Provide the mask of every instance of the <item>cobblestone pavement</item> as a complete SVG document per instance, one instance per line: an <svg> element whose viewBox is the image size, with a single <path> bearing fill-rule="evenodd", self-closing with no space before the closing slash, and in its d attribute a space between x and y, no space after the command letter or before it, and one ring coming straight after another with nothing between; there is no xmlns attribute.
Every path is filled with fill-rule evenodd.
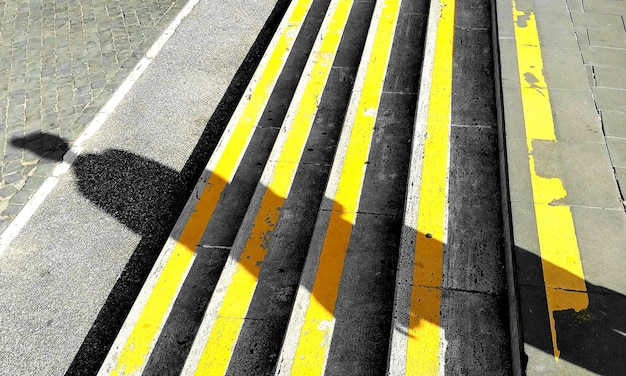
<svg viewBox="0 0 626 376"><path fill-rule="evenodd" d="M6 228L54 168L54 163L26 150L20 145L13 144L10 140L36 132L58 135L72 142L90 121L185 4L185 0L57 0L53 1L31 0L0 0L0 146L2 150L0 193L0 233ZM37 139L34 147L52 156L62 150L51 136L48 142Z"/></svg>

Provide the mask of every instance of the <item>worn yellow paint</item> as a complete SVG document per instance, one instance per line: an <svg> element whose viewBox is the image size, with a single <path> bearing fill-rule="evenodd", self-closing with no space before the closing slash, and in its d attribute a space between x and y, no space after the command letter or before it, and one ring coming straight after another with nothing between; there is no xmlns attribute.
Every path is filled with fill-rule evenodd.
<svg viewBox="0 0 626 376"><path fill-rule="evenodd" d="M221 375L226 372L233 349L253 296L261 269L267 250L267 243L278 220L281 208L290 189L302 153L316 114L320 99L332 65L353 1L349 0L340 0L334 9L328 28L323 31L323 38L312 69L288 132L287 138L276 162L272 178L266 189L252 228L220 307L208 339L196 368L195 375Z"/></svg>
<svg viewBox="0 0 626 376"><path fill-rule="evenodd" d="M147 357L181 285L184 277L195 256L194 252L213 213L227 182L231 181L251 136L255 126L260 118L295 40L298 32L311 5L312 0L300 0L289 19L289 26L283 31L259 80L254 88L233 132L230 136L221 157L217 163L181 235L158 277L150 295L137 320L123 348L117 358L116 365L110 373L116 375L126 375L138 372L147 361Z"/></svg>
<svg viewBox="0 0 626 376"><path fill-rule="evenodd" d="M533 145L538 142L557 142L548 87L543 76L543 63L539 37L537 29L535 14L518 10L513 0L513 16L523 110L529 159L531 182L546 294L554 354L556 361L560 355L558 347L554 311L573 309L577 311L587 308L588 298L586 285L570 206L556 202L566 197L567 193L560 179L556 177L542 177L537 173L535 156L533 152Z"/></svg>
<svg viewBox="0 0 626 376"><path fill-rule="evenodd" d="M318 375L323 373L331 340L334 321L334 311L341 277L352 228L354 224L375 122L392 43L401 0L386 0L377 25L374 47L369 60L346 152L322 248L308 307L306 311L290 374L299 375Z"/></svg>
<svg viewBox="0 0 626 376"><path fill-rule="evenodd" d="M438 21L426 127L426 134L420 188L412 290L407 349L406 375L430 375L437 374L439 370L440 319L441 292L443 260L443 248L445 241L450 126L451 120L451 98L452 88L455 6L455 0L443 0L441 4L440 17Z"/></svg>

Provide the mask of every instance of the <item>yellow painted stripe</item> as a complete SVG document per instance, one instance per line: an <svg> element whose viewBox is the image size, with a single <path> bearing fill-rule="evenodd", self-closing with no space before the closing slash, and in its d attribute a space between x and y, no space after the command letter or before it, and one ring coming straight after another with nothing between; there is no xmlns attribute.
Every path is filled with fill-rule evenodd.
<svg viewBox="0 0 626 376"><path fill-rule="evenodd" d="M195 256L194 252L213 213L226 184L231 181L255 127L260 118L295 40L295 39L313 0L302 0L293 8L288 25L283 31L276 44L265 67L261 67L263 73L253 90L239 118L234 120L236 125L186 225L168 260L160 273L148 299L139 316L125 344L117 358L116 366L112 369L111 374L118 375L126 375L138 372L145 363L161 327L176 296L185 275Z"/></svg>
<svg viewBox="0 0 626 376"><path fill-rule="evenodd" d="M542 177L537 174L535 157L533 153L533 142L557 142L548 87L543 74L543 63L535 16L533 12L519 11L513 1L513 16L520 82L520 87L529 156L530 175L543 271L554 354L556 361L560 355L557 341L556 324L554 318L554 311L572 309L579 311L588 307L588 298L572 214L570 206L559 204L555 201L566 197L567 193L560 179L555 177Z"/></svg>
<svg viewBox="0 0 626 376"><path fill-rule="evenodd" d="M290 374L297 375L318 375L323 373L331 338L334 311L339 285L352 228L354 224L368 155L391 47L400 4L400 0L387 0L384 4L377 28L374 45L367 69L346 153L346 157L343 164L324 242L322 246L319 263L311 293L311 300L307 309L296 350L293 364Z"/></svg>
<svg viewBox="0 0 626 376"><path fill-rule="evenodd" d="M320 46L303 93L299 100L297 110L288 131L288 135L278 158L274 165L274 170L271 182L267 186L252 228L222 302L216 319L197 366L195 374L221 375L225 373L236 341L255 291L259 275L267 250L267 242L278 221L281 207L291 187L308 135L313 124L321 96L332 66L337 50L353 1L349 0L340 0L335 8L331 5L332 13L328 27L323 33Z"/></svg>
<svg viewBox="0 0 626 376"><path fill-rule="evenodd" d="M442 0L437 28L432 76L427 119L421 182L420 188L413 279L407 348L406 375L433 375L439 372L440 316L443 252L445 237L448 176L449 141L450 129L455 7L455 0Z"/></svg>

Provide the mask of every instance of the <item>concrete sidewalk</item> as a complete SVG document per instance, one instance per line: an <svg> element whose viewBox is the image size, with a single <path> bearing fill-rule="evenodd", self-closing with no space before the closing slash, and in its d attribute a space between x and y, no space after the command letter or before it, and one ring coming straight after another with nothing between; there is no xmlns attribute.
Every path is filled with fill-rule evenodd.
<svg viewBox="0 0 626 376"><path fill-rule="evenodd" d="M625 1L587 0L512 1L498 0L496 4L502 83L504 126L513 235L513 264L520 307L522 367L530 375L622 374L626 366L624 351L626 347L626 279L623 272L626 267L626 214L623 201L626 184L626 63Z"/></svg>

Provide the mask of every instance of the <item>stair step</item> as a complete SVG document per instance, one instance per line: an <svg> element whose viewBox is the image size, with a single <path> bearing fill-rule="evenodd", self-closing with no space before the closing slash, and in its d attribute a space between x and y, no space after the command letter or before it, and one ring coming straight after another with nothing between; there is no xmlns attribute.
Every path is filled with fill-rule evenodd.
<svg viewBox="0 0 626 376"><path fill-rule="evenodd" d="M475 58L485 59L481 28L463 24L454 0L293 0L242 99L232 117L195 190L98 374L333 374L350 375L468 373L473 363L496 375L509 373L505 310L498 307L506 296L503 282L496 132L488 114L470 109L474 99L461 83L485 72L476 70ZM491 343L486 344L476 330L492 333ZM468 114L477 113L484 117L467 123ZM470 49L478 34L480 52ZM488 90L479 97L494 95Z"/></svg>

